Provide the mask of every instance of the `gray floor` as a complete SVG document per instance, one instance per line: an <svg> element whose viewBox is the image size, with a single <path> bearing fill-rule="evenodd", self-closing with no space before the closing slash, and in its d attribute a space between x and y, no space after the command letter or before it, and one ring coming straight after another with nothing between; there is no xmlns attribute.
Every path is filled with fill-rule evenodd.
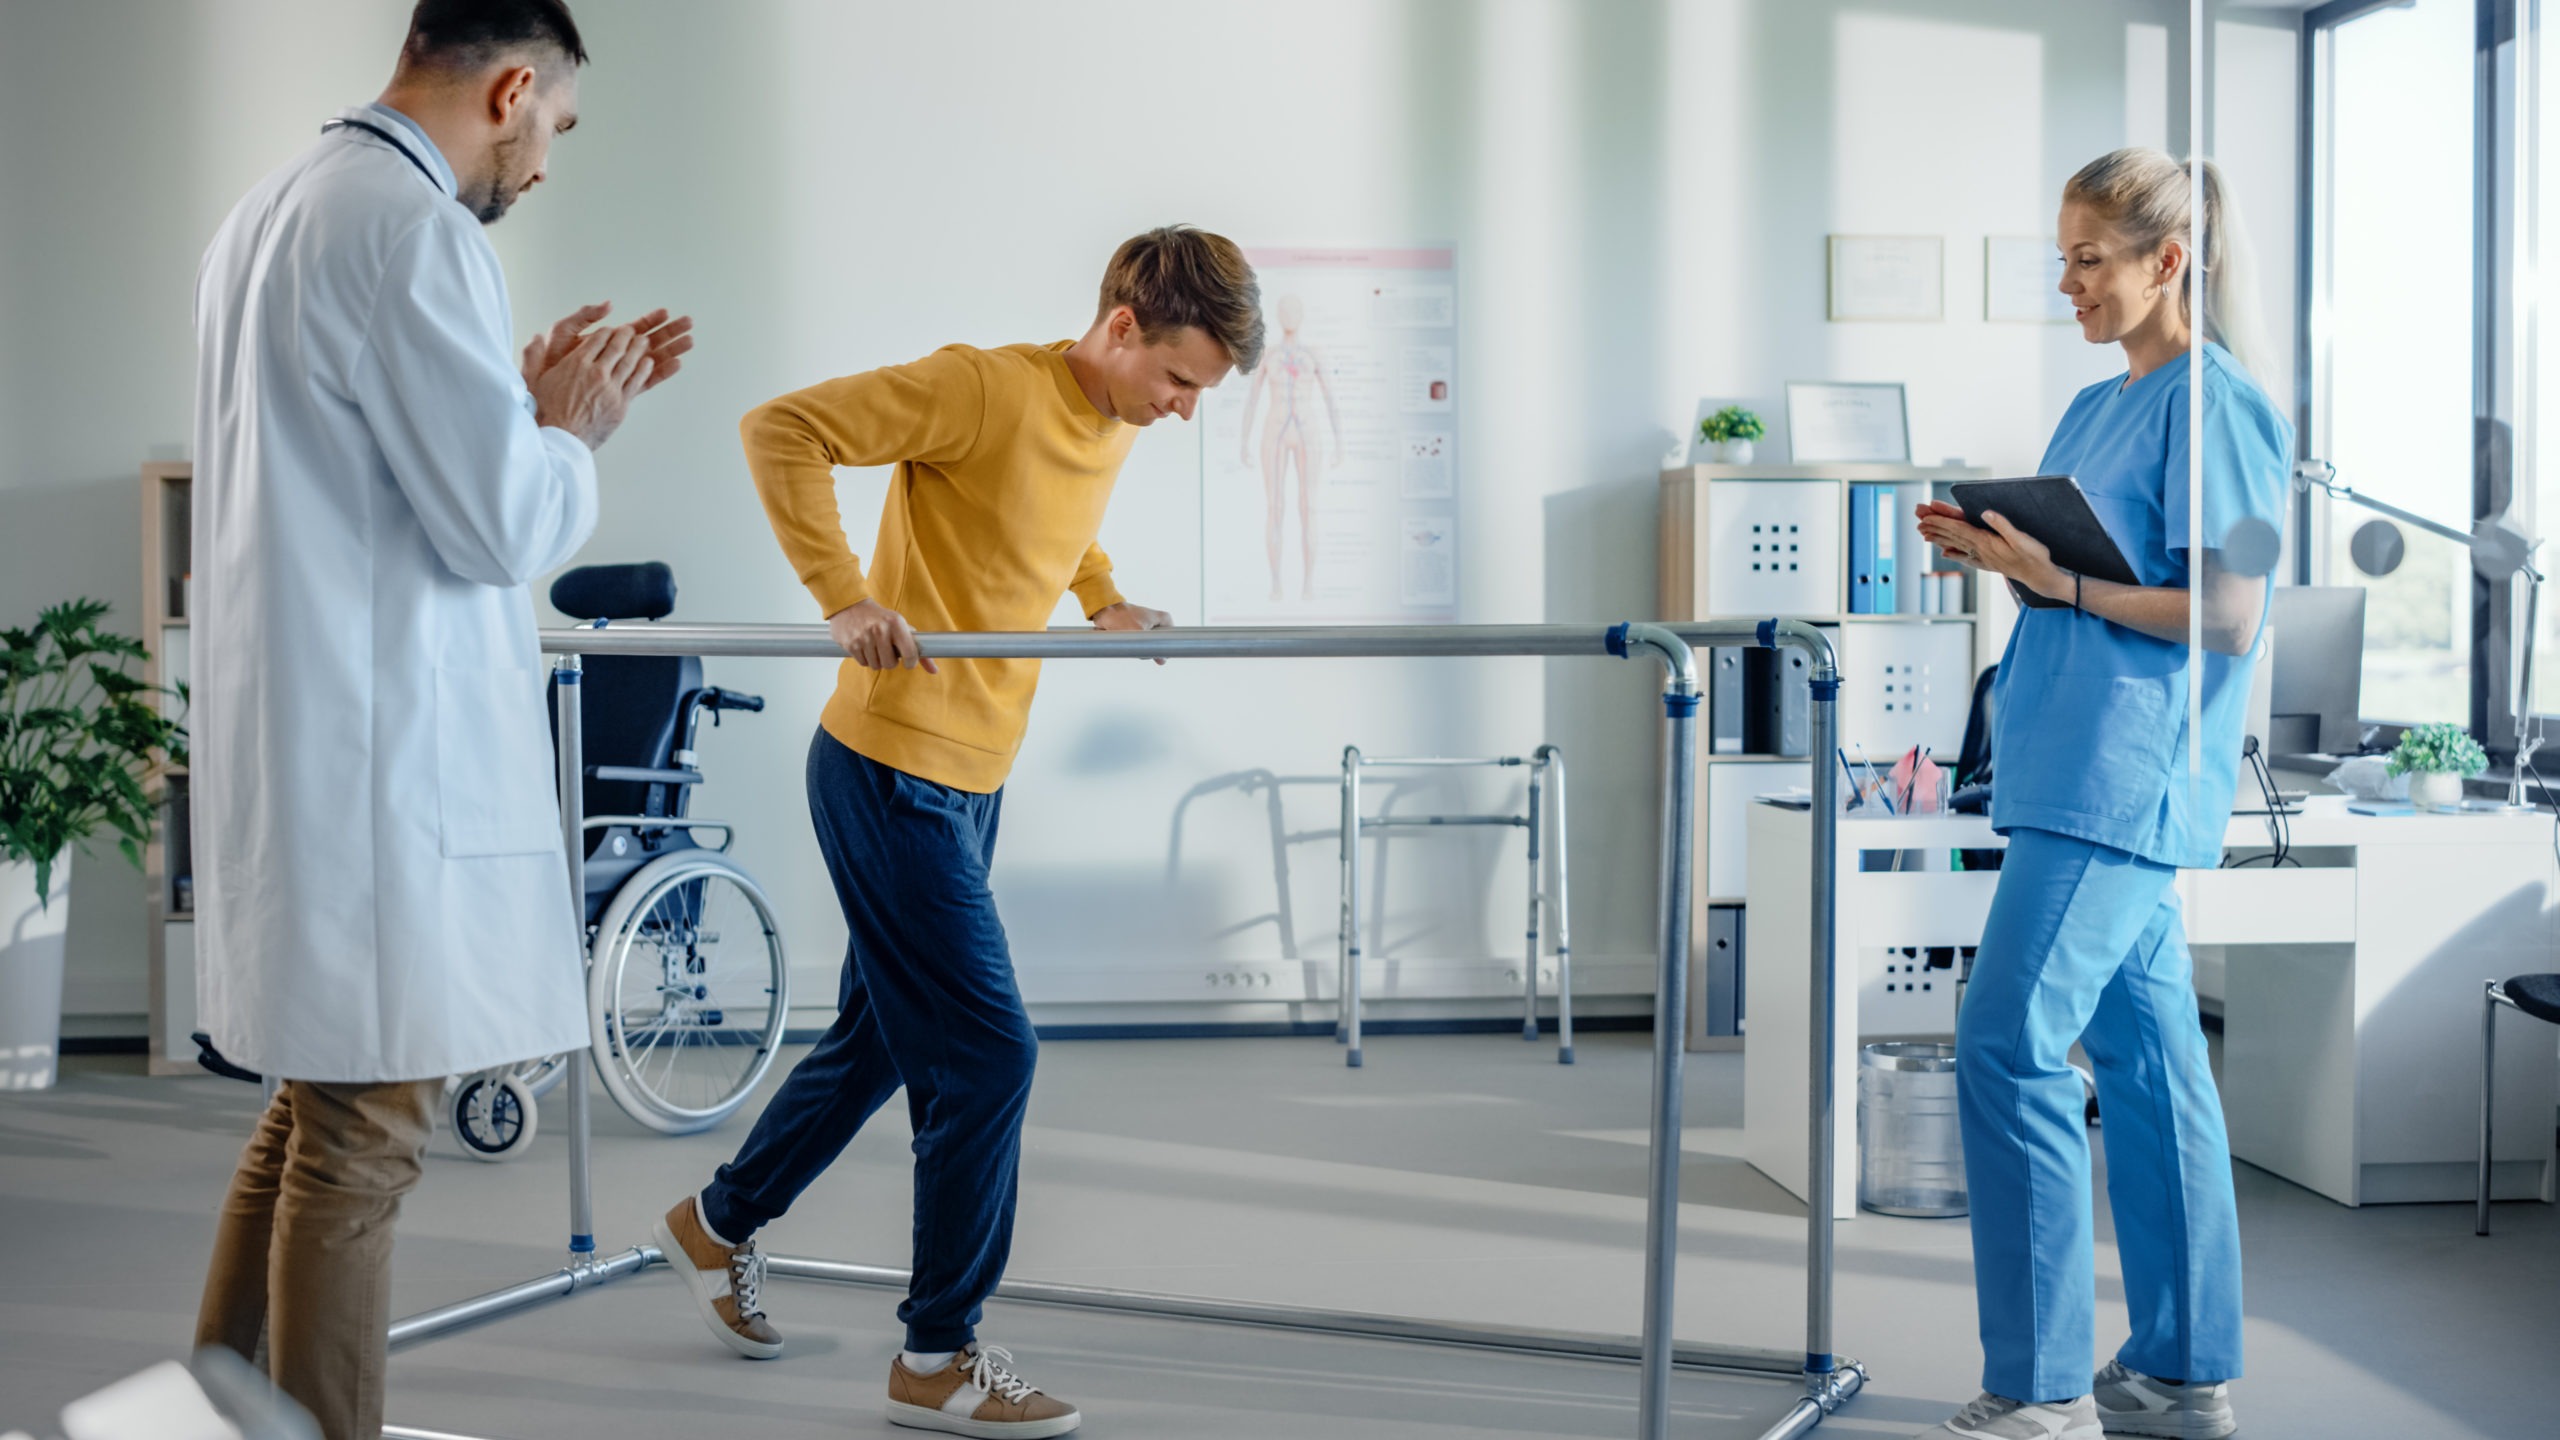
<svg viewBox="0 0 2560 1440"><path fill-rule="evenodd" d="M1638 1305L1646 1038L1586 1034L1577 1068L1503 1036L1377 1037L1359 1073L1325 1040L1055 1042L1044 1048L1028 1140L1015 1276L1520 1324L1629 1331ZM2560 1214L2536 1204L2501 1205L2497 1238L2476 1240L2461 1206L2346 1209L2244 1166L2238 1172L2248 1269L2250 1378L2236 1389L2248 1438L2554 1435L2547 1376L2560 1330ZM47 1427L60 1403L185 1345L218 1195L256 1102L251 1087L211 1079L147 1080L130 1061L79 1060L54 1092L0 1098L0 1426ZM700 1333L674 1278L659 1270L395 1359L393 1423L516 1440L748 1433L762 1440L889 1435L876 1404L897 1333L887 1292L778 1281L771 1307L792 1348L769 1365L733 1360ZM1038 1382L1084 1405L1094 1437L1623 1435L1632 1431L1632 1369L998 1305L984 1328ZM1822 1433L1903 1437L1973 1395L1977 1369L1966 1226L1867 1216L1840 1228L1839 1349L1869 1362L1877 1382ZM1682 1337L1782 1348L1802 1343L1801 1207L1738 1160L1739 1057L1704 1056L1693 1065L1679 1297ZM401 1224L394 1308L404 1314L556 1268L565 1215L558 1097L533 1155L501 1167L464 1161L444 1135ZM895 1106L767 1237L775 1251L902 1264L909 1211L904 1123ZM643 1241L649 1219L726 1156L742 1125L681 1141L646 1136L598 1097L597 1205L608 1250ZM1791 1398L1780 1384L1683 1374L1674 1393L1682 1436L1755 1436ZM2112 1253L2100 1250L2100 1347L2111 1348L2125 1324Z"/></svg>

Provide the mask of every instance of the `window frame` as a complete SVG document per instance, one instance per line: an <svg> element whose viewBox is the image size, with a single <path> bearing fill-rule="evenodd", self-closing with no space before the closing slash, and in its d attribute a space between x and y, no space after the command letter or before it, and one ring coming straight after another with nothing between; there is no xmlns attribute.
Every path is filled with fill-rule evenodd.
<svg viewBox="0 0 2560 1440"><path fill-rule="evenodd" d="M2515 484L2535 481L2530 387L2535 320L2533 301L2518 289L2513 216L2532 224L2533 177L2511 162L2520 109L2529 119L2539 99L2528 92L2541 0L2474 0L2472 409L2474 441L2470 524L2505 512ZM2329 343L2321 302L2323 241L2329 232L2327 175L2332 139L2327 128L2331 37L2340 27L2382 10L2407 8L2414 0L2330 0L2303 13L2298 78L2295 415L2298 459L2311 459L2321 383L2329 369ZM2514 751L2511 657L2517 616L2513 585L2471 576L2468 728L2495 757L2510 758ZM2314 584L2320 548L2312 544L2315 499L2306 486L2293 497L2294 583ZM2364 715L2364 723L2394 726L2392 718ZM2519 468L2518 417L2526 426ZM2536 24L2519 28L2521 6ZM2549 725L2560 716L2537 714L2537 724Z"/></svg>

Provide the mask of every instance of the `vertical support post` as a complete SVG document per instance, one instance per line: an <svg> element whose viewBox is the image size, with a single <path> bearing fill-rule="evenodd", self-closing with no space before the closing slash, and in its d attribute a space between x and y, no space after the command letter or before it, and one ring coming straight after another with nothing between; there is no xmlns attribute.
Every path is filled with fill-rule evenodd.
<svg viewBox="0 0 2560 1440"><path fill-rule="evenodd" d="M1529 768L1526 813L1527 849L1527 923L1524 970L1524 1010L1522 1039L1533 1042L1539 1038L1539 1026L1536 1008L1538 995L1538 964L1540 956L1540 913L1543 873L1541 862L1541 784L1544 761L1533 759Z"/></svg>
<svg viewBox="0 0 2560 1440"><path fill-rule="evenodd" d="M1827 1386L1838 1365L1832 1349L1836 1096L1836 950L1838 767L1828 762L1837 747L1838 671L1828 652L1819 654L1810 681L1809 745L1812 757L1810 966L1812 1042L1810 1048L1806 1368L1809 1386Z"/></svg>
<svg viewBox="0 0 2560 1440"><path fill-rule="evenodd" d="M1663 905L1654 1025L1655 1065L1649 1163L1645 1301L1639 1399L1640 1440L1665 1440L1668 1435L1682 1129L1685 994L1689 929L1697 695L1693 677L1684 683L1676 671L1663 697L1666 719L1666 752L1660 887Z"/></svg>
<svg viewBox="0 0 2560 1440"><path fill-rule="evenodd" d="M1553 877L1552 915L1558 964L1556 990L1558 1001L1559 1064L1574 1064L1574 1039L1572 1021L1572 976L1569 923L1567 799L1567 771L1560 749L1549 743L1537 751L1551 772L1551 788L1546 803L1553 833L1552 856Z"/></svg>
<svg viewBox="0 0 2560 1440"><path fill-rule="evenodd" d="M2486 1237L2490 1234L2490 1218L2493 1128L2494 1052L2499 989L2496 981L2484 983L2482 1010L2480 1094L2475 1235Z"/></svg>
<svg viewBox="0 0 2560 1440"><path fill-rule="evenodd" d="M1344 1040L1347 1045L1346 1064L1350 1069L1363 1067L1362 1036L1363 961L1359 882L1361 857L1359 791L1360 754L1355 747L1346 747L1344 793L1346 859L1343 891L1347 985L1343 1007Z"/></svg>
<svg viewBox="0 0 2560 1440"><path fill-rule="evenodd" d="M573 653L561 656L554 670L557 775L572 932L584 951L584 846L582 716L582 656ZM582 1048L570 1051L564 1073L569 1125L570 1264L573 1269L592 1263L595 1250L591 1187L588 1052Z"/></svg>
<svg viewBox="0 0 2560 1440"><path fill-rule="evenodd" d="M1354 848L1358 822L1353 774L1360 757L1356 746L1346 746L1341 763L1337 953L1337 1019L1335 1042L1348 1044L1351 988L1350 954L1354 941L1355 906L1353 902Z"/></svg>

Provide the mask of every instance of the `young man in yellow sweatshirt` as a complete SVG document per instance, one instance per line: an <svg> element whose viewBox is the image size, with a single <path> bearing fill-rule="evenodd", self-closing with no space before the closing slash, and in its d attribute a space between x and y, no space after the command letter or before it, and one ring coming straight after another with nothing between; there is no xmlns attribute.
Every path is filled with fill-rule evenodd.
<svg viewBox="0 0 2560 1440"><path fill-rule="evenodd" d="M1264 340L1256 277L1231 241L1186 226L1135 236L1111 258L1093 325L1080 340L986 350L953 344L913 363L832 380L758 407L741 425L750 471L781 546L848 656L811 748L806 778L815 827L851 933L836 1022L786 1079L734 1159L658 1222L657 1241L716 1337L753 1359L779 1354L782 1340L759 1309L763 1262L752 1238L832 1162L871 1114L903 1085L915 1135L914 1255L903 1352L891 1365L889 1420L983 1438L1055 1436L1077 1428L1079 1412L1012 1375L1004 1352L978 1346L973 1328L1006 1263L1014 1216L1020 1135L1037 1050L988 883L1003 785L1021 740L1038 674L1037 660L927 659L916 632L1041 630L1064 592L1103 630L1160 629L1170 617L1123 600L1096 538L1113 483L1138 430L1170 414L1189 420L1202 391L1257 362ZM869 571L850 550L835 503L834 468L896 465Z"/></svg>

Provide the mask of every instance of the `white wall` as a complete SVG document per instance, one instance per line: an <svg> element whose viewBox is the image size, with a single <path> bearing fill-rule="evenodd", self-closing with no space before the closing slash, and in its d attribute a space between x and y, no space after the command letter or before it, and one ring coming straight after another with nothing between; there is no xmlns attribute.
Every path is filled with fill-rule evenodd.
<svg viewBox="0 0 2560 1440"><path fill-rule="evenodd" d="M1102 259L1130 231L1180 218L1259 244L1455 243L1461 261L1466 620L1616 620L1654 608L1653 472L1706 399L1748 401L1776 420L1790 378L1899 379L1910 384L1916 453L2011 468L2032 464L2065 398L2113 364L2067 329L1981 321L1982 238L2046 233L2060 180L2151 113L2184 137L2185 6L2174 0L1625 0L1314 0L1272 5L580 1L593 52L579 130L555 150L554 177L496 231L523 332L588 299L690 309L702 349L603 451L606 517L582 559L673 562L689 620L815 620L772 544L737 457L734 422L751 404L819 377L912 357L942 342L1062 338L1082 328ZM1034 1000L1213 996L1211 970L1251 968L1288 987L1331 964L1334 780L1338 748L1494 754L1556 739L1572 756L1576 949L1590 989L1632 994L1649 984L1655 750L1643 671L1600 661L1052 666L1010 799L997 887ZM75 586L133 603L132 467L186 434L192 264L230 198L382 81L406 8L386 0L5 2L0 35L0 533L0 624ZM797 776L827 667L727 661L715 673L774 702L709 737L702 809L750 822L740 848L782 907L808 999L828 996L843 935L808 836ZM1400 843L1389 852L1382 949L1408 986L1491 993L1518 931L1517 839L1479 835ZM1197 435L1169 425L1137 444L1104 534L1131 596L1197 618ZM1949 320L1933 327L1824 324L1822 236L1835 231L1944 234ZM2125 94L2127 23L2167 27L2171 94L2146 104ZM109 974L140 932L83 901L78 967ZM884 477L852 475L844 492L865 546ZM1231 782L1264 770L1286 779L1279 846L1266 794ZM1492 782L1437 797L1478 809L1517 793Z"/></svg>
<svg viewBox="0 0 2560 1440"><path fill-rule="evenodd" d="M2209 123L2210 151L2229 180L2253 252L2257 313L2268 353L2258 358L2259 379L2289 420L2294 418L2294 318L2298 312L2295 214L2297 207L2300 14L2290 11L2249 7L2230 10L2218 19L2212 29L2213 105Z"/></svg>

